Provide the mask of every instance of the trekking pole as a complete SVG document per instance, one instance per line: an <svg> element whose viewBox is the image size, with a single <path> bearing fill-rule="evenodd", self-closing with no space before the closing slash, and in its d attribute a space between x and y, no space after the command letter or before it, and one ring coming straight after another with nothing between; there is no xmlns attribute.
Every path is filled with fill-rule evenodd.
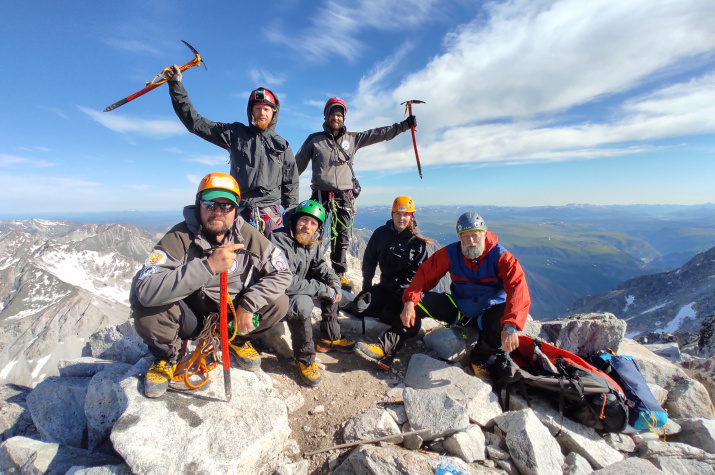
<svg viewBox="0 0 715 475"><path fill-rule="evenodd" d="M168 79L162 75L173 68L170 67L164 68L160 73L156 75L152 81L146 83L146 87L124 98L105 108L103 112L109 112L147 93L168 81ZM179 70L182 72L192 67L201 65L203 60L197 50L185 41L181 40L194 54L194 59L179 67ZM203 68L207 69L205 63Z"/></svg>
<svg viewBox="0 0 715 475"><path fill-rule="evenodd" d="M420 162L417 147L415 131L415 126L411 126L411 132L416 159L417 166L420 179L422 179L422 174ZM406 110L405 112L409 111L409 116L413 115L412 110L412 104L422 104L426 102L419 100L411 100L401 103L401 105L406 104Z"/></svg>
<svg viewBox="0 0 715 475"><path fill-rule="evenodd" d="M220 274L220 292L219 315L219 320L221 347L223 366L224 388L227 402L230 402L232 393L231 392L230 361L227 322L227 297L228 293L227 286L227 271Z"/></svg>

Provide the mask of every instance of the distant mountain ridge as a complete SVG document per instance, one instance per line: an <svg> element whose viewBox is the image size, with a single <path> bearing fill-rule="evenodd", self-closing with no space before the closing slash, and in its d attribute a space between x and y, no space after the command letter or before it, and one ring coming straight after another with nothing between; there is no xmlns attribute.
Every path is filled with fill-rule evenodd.
<svg viewBox="0 0 715 475"><path fill-rule="evenodd" d="M650 332L673 332L677 330L697 333L700 329L701 322L707 317L715 314L715 246L707 251L697 255L680 268L667 272L633 278L610 291L578 299L562 316L592 312L611 312L628 323L627 336L631 337Z"/></svg>
<svg viewBox="0 0 715 475"><path fill-rule="evenodd" d="M57 372L56 365L60 359L80 356L86 338L100 328L125 322L129 316L128 299L130 282L139 265L145 259L157 238L133 225L92 225L62 221L30 220L26 221L0 221L0 382L29 385Z"/></svg>

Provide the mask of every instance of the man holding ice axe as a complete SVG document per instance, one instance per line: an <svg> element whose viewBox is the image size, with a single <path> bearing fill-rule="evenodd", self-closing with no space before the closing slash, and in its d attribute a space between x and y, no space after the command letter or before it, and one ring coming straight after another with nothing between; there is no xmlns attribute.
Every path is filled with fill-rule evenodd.
<svg viewBox="0 0 715 475"><path fill-rule="evenodd" d="M184 208L184 221L174 226L156 245L132 281L130 297L131 308L137 331L147 345L155 360L145 376L145 395L154 399L164 394L173 376L180 353L181 341L197 338L212 315L219 312L221 274L227 273L227 291L232 309L228 313L237 333L230 346L241 368L255 372L260 366L260 358L249 342L285 317L288 309L288 298L285 292L293 278L283 252L271 243L253 227L247 224L236 209L241 199L239 187L233 177L224 173L211 173L202 179L193 205ZM258 326L254 327L254 316L258 314Z"/></svg>
<svg viewBox="0 0 715 475"><path fill-rule="evenodd" d="M347 252L354 213L355 201L360 191L360 187L353 171L354 154L363 147L394 139L399 134L416 127L416 116L410 115L406 120L389 126L372 129L362 132L348 132L344 124L348 107L342 99L334 97L328 100L324 108L324 116L323 131L311 134L302 145L295 158L300 175L312 160L311 200L318 202L325 208L330 217L330 227L328 235L332 243L330 256L333 270L338 274L344 289L352 289L346 277L347 267Z"/></svg>

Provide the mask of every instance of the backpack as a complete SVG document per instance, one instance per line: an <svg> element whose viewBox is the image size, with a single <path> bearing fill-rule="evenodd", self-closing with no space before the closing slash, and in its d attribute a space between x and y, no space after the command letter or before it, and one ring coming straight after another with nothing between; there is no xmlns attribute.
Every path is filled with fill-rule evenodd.
<svg viewBox="0 0 715 475"><path fill-rule="evenodd" d="M499 393L503 410L508 410L510 394L514 388L518 388L529 404L527 390L535 391L557 400L561 417L566 413L582 424L603 432L620 432L625 429L628 423L628 412L625 395L619 384L607 375L575 354L533 338L519 335L519 347L509 355L499 350L494 358L485 365L488 369L495 388Z"/></svg>
<svg viewBox="0 0 715 475"><path fill-rule="evenodd" d="M610 349L606 351L599 351L590 357L591 362L614 379L623 389L628 401L629 415L629 424L636 429L640 430L661 427L667 423L668 417L667 413L656 400L647 384L637 363L632 356L624 355L617 355Z"/></svg>

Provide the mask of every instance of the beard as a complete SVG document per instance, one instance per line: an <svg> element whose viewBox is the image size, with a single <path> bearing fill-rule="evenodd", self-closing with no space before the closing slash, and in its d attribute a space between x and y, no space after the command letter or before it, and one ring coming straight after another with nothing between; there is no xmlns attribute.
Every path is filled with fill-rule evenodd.
<svg viewBox="0 0 715 475"><path fill-rule="evenodd" d="M466 245L461 243L461 249L463 254L466 258L470 260L474 260L480 257L483 253L485 249L485 240L481 240L481 242L474 244Z"/></svg>
<svg viewBox="0 0 715 475"><path fill-rule="evenodd" d="M304 247L310 247L311 245L320 243L322 241L312 239L312 236L310 236L305 233L296 233L295 235L295 239L298 244Z"/></svg>
<svg viewBox="0 0 715 475"><path fill-rule="evenodd" d="M297 243L304 247L308 247L321 242L314 239L313 240L313 236L308 236L307 234L303 233L301 234L297 234L295 235L295 239Z"/></svg>
<svg viewBox="0 0 715 475"><path fill-rule="evenodd" d="M254 123L256 127L263 131L264 131L270 126L271 120L272 119L264 118L257 119L259 120L254 119Z"/></svg>
<svg viewBox="0 0 715 475"><path fill-rule="evenodd" d="M217 236L224 235L230 230L231 226L231 222L225 219L221 219L217 217L210 217L207 221L203 226L203 233L208 237L215 238L216 240Z"/></svg>

